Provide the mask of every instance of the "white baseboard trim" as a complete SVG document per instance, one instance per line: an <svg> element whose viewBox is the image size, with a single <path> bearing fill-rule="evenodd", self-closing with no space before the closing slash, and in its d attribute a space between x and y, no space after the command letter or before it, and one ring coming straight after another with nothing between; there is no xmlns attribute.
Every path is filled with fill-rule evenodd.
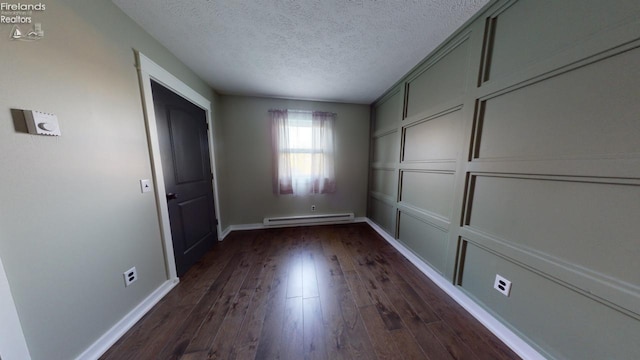
<svg viewBox="0 0 640 360"><path fill-rule="evenodd" d="M401 243L392 237L370 219L366 218L366 222L389 243L393 246L415 266L428 277L449 296L460 305L490 331L523 359L538 360L543 360L547 358L540 354L540 353L511 330L474 301L445 278L427 265L412 252Z"/></svg>
<svg viewBox="0 0 640 360"><path fill-rule="evenodd" d="M75 360L96 360L101 356L148 312L172 289L178 284L179 279L175 279L166 281L139 304L81 354Z"/></svg>
<svg viewBox="0 0 640 360"><path fill-rule="evenodd" d="M262 223L243 224L237 225L231 225L226 228L222 233L221 237L221 241L232 232L235 231L253 230L262 229L268 229L288 227L309 226L314 226L334 224L359 223L366 222L369 220L365 217L357 217L352 221L347 222L341 221L336 222L316 223L307 223L284 225L272 225L266 226Z"/></svg>
<svg viewBox="0 0 640 360"><path fill-rule="evenodd" d="M223 232L222 240L224 240L231 232L236 231L254 230L267 228L264 224L260 223L255 223L253 224L249 224L231 225L226 228Z"/></svg>
<svg viewBox="0 0 640 360"><path fill-rule="evenodd" d="M218 241L222 241L228 236L231 231L231 226L229 226L223 230L219 235L218 237Z"/></svg>

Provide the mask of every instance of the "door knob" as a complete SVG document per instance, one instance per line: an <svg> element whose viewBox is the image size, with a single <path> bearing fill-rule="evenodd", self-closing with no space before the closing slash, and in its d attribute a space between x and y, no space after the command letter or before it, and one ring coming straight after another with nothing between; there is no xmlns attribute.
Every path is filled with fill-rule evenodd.
<svg viewBox="0 0 640 360"><path fill-rule="evenodd" d="M167 193L166 196L167 201L175 199L178 197L178 194L174 193Z"/></svg>

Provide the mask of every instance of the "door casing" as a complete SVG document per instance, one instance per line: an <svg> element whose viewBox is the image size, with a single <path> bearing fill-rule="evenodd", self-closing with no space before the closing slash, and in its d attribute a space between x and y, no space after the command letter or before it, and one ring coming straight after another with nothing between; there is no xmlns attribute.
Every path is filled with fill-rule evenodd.
<svg viewBox="0 0 640 360"><path fill-rule="evenodd" d="M218 222L216 226L219 241L222 241L221 218L215 161L211 102L140 52L135 52L147 128L147 134L149 143L155 192L167 274L168 280L178 280L177 274L169 218L168 208L165 196L166 191L162 166L157 128L151 85L152 79L206 111L206 120L209 128L208 139L211 167L213 174L212 184L214 195L214 203L216 215Z"/></svg>
<svg viewBox="0 0 640 360"><path fill-rule="evenodd" d="M2 262L0 257L0 317L3 321L0 324L0 356L7 359L21 359L30 360L31 358L22 327L19 318L15 304Z"/></svg>

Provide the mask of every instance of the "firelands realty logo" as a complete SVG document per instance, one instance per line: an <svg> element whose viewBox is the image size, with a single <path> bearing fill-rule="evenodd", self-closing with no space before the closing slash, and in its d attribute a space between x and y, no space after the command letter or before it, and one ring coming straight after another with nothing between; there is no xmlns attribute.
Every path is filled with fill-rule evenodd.
<svg viewBox="0 0 640 360"><path fill-rule="evenodd" d="M33 4L15 3L10 3L2 2L0 5L0 24L13 24L10 35L10 39L15 40L24 40L28 41L33 40L38 40L44 37L44 32L41 23L37 23L33 21L33 16L34 12L42 12L46 10L46 5L42 3ZM29 24L31 26L28 30Z"/></svg>

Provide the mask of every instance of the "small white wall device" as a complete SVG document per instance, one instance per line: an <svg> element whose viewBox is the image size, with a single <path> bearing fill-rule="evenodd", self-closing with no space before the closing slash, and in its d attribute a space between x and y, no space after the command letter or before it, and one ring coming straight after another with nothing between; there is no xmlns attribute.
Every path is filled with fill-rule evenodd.
<svg viewBox="0 0 640 360"><path fill-rule="evenodd" d="M58 120L56 115L48 113L41 112L33 110L23 110L24 115L27 127L30 134L40 135L59 136L61 135Z"/></svg>

